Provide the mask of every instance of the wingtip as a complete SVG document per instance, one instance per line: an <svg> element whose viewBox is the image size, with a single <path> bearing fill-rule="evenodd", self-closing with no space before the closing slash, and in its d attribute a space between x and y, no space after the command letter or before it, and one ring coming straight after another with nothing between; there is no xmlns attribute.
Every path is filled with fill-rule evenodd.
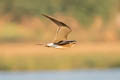
<svg viewBox="0 0 120 80"><path fill-rule="evenodd" d="M45 17L50 17L45 14L40 14Z"/></svg>
<svg viewBox="0 0 120 80"><path fill-rule="evenodd" d="M72 31L72 29L66 24L53 18L52 17L45 14L40 14L43 16L51 20L59 26L64 26L68 28Z"/></svg>
<svg viewBox="0 0 120 80"><path fill-rule="evenodd" d="M45 14L40 14L43 16L45 16Z"/></svg>

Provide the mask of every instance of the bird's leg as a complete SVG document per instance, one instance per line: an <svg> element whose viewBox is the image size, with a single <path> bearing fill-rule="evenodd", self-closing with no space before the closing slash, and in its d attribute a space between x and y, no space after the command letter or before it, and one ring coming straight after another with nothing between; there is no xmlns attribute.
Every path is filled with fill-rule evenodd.
<svg viewBox="0 0 120 80"><path fill-rule="evenodd" d="M57 37L58 34L61 28L62 27L58 27L56 33L54 41L56 41Z"/></svg>

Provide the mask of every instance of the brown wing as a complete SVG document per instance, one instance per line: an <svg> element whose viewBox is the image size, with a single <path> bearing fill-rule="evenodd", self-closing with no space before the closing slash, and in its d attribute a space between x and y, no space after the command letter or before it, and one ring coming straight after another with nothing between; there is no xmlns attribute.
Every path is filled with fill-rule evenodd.
<svg viewBox="0 0 120 80"><path fill-rule="evenodd" d="M63 40L67 40L67 38L69 34L71 31L69 28L64 27L60 27L60 29L56 34L54 42L58 42Z"/></svg>
<svg viewBox="0 0 120 80"><path fill-rule="evenodd" d="M53 18L49 16L42 14L44 16L54 22L58 27L55 38L55 40L53 41L57 42L62 40L66 40L70 32L72 31L70 27L64 23Z"/></svg>

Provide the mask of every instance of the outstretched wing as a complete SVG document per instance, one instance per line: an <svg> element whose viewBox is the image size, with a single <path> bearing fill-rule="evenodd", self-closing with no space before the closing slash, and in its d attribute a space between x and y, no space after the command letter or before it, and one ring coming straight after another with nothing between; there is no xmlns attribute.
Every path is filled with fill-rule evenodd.
<svg viewBox="0 0 120 80"><path fill-rule="evenodd" d="M72 30L69 26L64 23L53 18L49 16L42 14L43 16L49 19L57 25L58 27L55 38L54 42L62 41L63 40L67 40L67 38L69 34Z"/></svg>

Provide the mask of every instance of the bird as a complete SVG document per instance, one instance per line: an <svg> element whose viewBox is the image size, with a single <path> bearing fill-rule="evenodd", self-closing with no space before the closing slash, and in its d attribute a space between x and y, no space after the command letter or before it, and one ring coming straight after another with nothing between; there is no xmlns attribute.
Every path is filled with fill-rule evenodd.
<svg viewBox="0 0 120 80"><path fill-rule="evenodd" d="M66 48L71 47L76 44L77 41L75 40L69 40L67 39L69 34L72 32L71 26L70 28L67 24L66 24L54 18L44 14L41 15L47 18L57 25L58 27L56 31L56 33L54 41L52 43L48 43L45 45L46 47L59 48Z"/></svg>

